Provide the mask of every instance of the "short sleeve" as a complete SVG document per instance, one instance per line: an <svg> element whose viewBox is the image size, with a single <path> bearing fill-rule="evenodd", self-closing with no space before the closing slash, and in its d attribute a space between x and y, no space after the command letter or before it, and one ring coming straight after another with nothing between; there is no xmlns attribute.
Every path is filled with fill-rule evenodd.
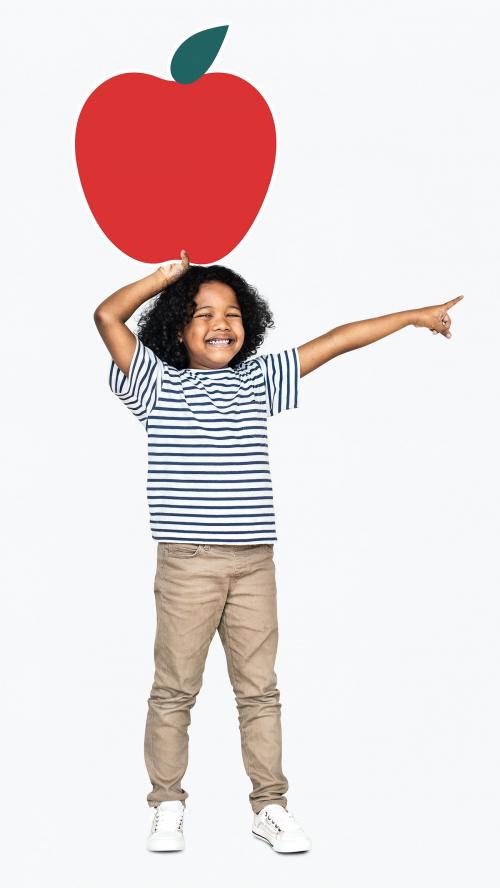
<svg viewBox="0 0 500 888"><path fill-rule="evenodd" d="M284 410L297 408L298 402L300 371L298 348L294 347L277 353L260 356L256 359L260 365L264 376L268 415L274 415Z"/></svg>
<svg viewBox="0 0 500 888"><path fill-rule="evenodd" d="M114 360L111 361L109 376L109 385L113 393L117 395L146 428L148 417L156 402L158 387L160 383L163 363L160 358L133 333L136 340L136 344L128 376L118 367Z"/></svg>

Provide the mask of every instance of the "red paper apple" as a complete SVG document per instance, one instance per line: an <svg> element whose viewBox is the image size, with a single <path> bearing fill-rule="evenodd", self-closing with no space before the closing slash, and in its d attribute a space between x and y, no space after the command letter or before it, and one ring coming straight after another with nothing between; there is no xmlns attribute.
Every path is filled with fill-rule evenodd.
<svg viewBox="0 0 500 888"><path fill-rule="evenodd" d="M124 253L145 263L160 263L179 256L181 248L186 248L192 263L211 264L232 251L249 230L261 207L272 176L276 151L276 133L272 114L261 93L245 80L228 73L205 73L219 51L229 26L223 26L196 33L181 45L171 61L172 81L145 73L124 73L108 79L92 92L81 109L76 126L75 145L77 167L84 194L94 218L106 236Z"/></svg>

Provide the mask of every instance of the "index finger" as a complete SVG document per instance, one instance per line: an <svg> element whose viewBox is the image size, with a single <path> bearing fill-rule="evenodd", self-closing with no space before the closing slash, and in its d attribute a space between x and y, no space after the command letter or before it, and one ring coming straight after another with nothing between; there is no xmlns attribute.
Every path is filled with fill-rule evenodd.
<svg viewBox="0 0 500 888"><path fill-rule="evenodd" d="M447 307L445 308L448 309L453 306L465 297L463 295L459 295L459 296L443 304Z"/></svg>

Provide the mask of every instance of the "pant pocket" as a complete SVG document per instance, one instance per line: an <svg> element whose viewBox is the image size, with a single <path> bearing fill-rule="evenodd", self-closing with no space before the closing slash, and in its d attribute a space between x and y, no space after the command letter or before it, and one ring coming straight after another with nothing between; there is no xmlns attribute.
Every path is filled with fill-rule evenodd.
<svg viewBox="0 0 500 888"><path fill-rule="evenodd" d="M202 544L186 543L166 543L166 554L168 557L183 558L191 558L196 556L203 548Z"/></svg>

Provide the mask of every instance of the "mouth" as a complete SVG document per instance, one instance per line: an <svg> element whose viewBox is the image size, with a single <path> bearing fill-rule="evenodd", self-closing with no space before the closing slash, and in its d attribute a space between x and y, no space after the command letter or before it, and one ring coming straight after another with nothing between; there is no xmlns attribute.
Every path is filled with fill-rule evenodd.
<svg viewBox="0 0 500 888"><path fill-rule="evenodd" d="M236 341L232 338L227 337L225 338L214 338L207 340L205 340L206 344L211 346L220 348L225 347L229 347Z"/></svg>

